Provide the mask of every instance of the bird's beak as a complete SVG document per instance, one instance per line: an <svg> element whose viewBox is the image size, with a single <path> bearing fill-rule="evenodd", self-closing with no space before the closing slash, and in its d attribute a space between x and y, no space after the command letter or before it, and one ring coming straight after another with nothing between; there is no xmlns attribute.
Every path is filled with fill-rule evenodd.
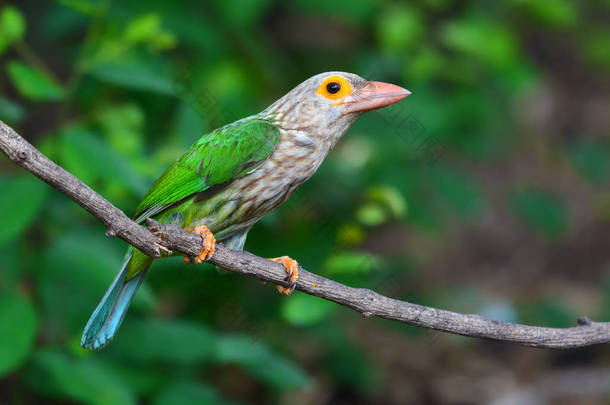
<svg viewBox="0 0 610 405"><path fill-rule="evenodd" d="M388 83L373 81L369 81L364 87L357 90L345 98L341 104L344 104L346 108L346 113L361 112L368 111L388 106L401 100L412 93L401 87Z"/></svg>

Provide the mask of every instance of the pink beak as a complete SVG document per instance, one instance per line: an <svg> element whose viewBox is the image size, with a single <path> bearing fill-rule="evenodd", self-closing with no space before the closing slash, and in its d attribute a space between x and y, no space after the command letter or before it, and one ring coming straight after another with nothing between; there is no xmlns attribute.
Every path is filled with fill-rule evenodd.
<svg viewBox="0 0 610 405"><path fill-rule="evenodd" d="M368 111L388 106L401 100L412 93L401 87L388 83L373 81L369 81L364 87L356 91L345 99L342 104L346 104L346 113L361 112Z"/></svg>

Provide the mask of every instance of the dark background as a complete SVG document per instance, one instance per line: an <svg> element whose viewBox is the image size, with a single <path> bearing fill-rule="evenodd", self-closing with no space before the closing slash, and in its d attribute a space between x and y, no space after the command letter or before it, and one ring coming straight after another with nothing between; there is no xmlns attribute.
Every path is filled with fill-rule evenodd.
<svg viewBox="0 0 610 405"><path fill-rule="evenodd" d="M129 214L162 170L206 131L261 110L309 76L328 70L342 70L405 87L414 93L396 106L363 116L331 153L320 169L288 202L259 223L250 234L245 248L265 258L289 254L310 270L339 281L417 303L509 321L556 327L573 326L582 314L597 320L610 320L610 97L610 1L549 0L376 2L371 0L225 1L31 1L0 2L0 119ZM286 299L269 285L214 269L212 265L184 266L180 257L156 262L114 342L102 352L87 352L78 346L83 326L119 267L126 244L105 237L102 225L72 202L0 156L0 171L0 403L13 404L182 404L191 403L380 404L596 404L610 401L610 353L606 345L576 350L542 350L448 335L382 320L366 319L343 307L297 292Z"/></svg>

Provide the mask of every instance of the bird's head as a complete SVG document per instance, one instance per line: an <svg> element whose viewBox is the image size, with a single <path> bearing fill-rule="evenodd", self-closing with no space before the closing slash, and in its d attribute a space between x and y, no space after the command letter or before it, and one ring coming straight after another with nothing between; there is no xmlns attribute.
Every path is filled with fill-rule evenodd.
<svg viewBox="0 0 610 405"><path fill-rule="evenodd" d="M410 94L408 90L392 84L366 80L355 74L344 72L325 72L312 77L299 85L266 109L264 113L271 117L277 125L287 130L299 130L309 132L313 135L335 138L333 144L363 112L377 109L396 103Z"/></svg>

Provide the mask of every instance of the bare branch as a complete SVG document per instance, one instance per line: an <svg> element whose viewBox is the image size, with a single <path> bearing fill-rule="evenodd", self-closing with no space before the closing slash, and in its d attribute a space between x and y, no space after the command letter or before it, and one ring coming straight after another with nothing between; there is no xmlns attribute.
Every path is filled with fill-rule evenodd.
<svg viewBox="0 0 610 405"><path fill-rule="evenodd" d="M593 322L585 317L579 319L576 326L568 328L549 328L508 323L483 318L477 315L457 313L410 303L390 298L367 289L349 287L301 269L296 289L321 298L332 301L360 312L366 318L375 316L454 334L512 342L528 346L554 348L572 348L610 342L610 322ZM173 250L195 257L201 250L202 240L200 236L177 227L163 224L152 220L147 220L147 228L140 226L86 185L50 160L0 120L0 149L14 162L66 195L104 223L109 229L106 235L119 237L152 257L159 257L162 251ZM209 262L234 272L255 277L259 279L286 286L285 271L282 265L244 251L233 251L218 243L216 251Z"/></svg>

